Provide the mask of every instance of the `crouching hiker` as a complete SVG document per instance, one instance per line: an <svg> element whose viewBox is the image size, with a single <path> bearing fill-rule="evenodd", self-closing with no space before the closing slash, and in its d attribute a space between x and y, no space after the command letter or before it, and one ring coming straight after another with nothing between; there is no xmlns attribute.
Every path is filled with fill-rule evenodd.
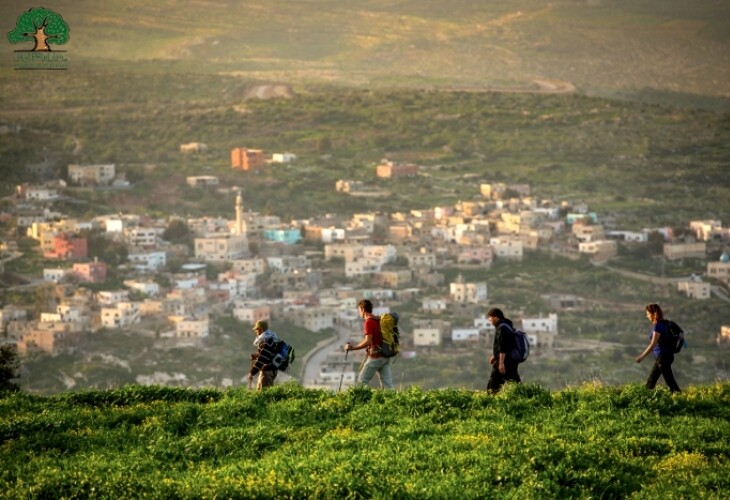
<svg viewBox="0 0 730 500"><path fill-rule="evenodd" d="M256 337L253 344L257 349L257 353L251 354L251 367L248 376L250 389L254 377L258 372L257 390L261 390L265 387L270 387L274 385L274 381L278 372L276 368L272 365L272 361L276 353L276 348L279 342L275 333L268 329L268 321L261 320L256 322L252 329L255 333Z"/></svg>
<svg viewBox="0 0 730 500"><path fill-rule="evenodd" d="M364 321L363 326L364 339L355 346L348 343L344 347L346 351L350 351L366 349L367 357L358 376L358 382L367 386L377 372L381 384L381 388L390 389L394 389L390 364L392 358L386 358L379 352L382 341L382 335L380 327L379 318L372 314L373 306L372 302L366 299L362 299L358 304L358 309L360 316Z"/></svg>
<svg viewBox="0 0 730 500"><path fill-rule="evenodd" d="M489 362L492 367L491 374L487 386L487 390L492 393L497 393L506 381L522 382L518 370L518 361L514 360L512 354L516 347L516 336L515 329L511 320L506 318L501 310L497 308L493 308L488 311L487 316L489 321L495 328L492 356L490 357Z"/></svg>

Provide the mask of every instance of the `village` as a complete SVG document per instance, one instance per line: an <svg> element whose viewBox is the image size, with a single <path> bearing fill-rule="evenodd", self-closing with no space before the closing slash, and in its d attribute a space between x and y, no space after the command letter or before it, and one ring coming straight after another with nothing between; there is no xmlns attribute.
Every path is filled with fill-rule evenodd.
<svg viewBox="0 0 730 500"><path fill-rule="evenodd" d="M104 329L123 335L141 335L157 339L162 345L205 346L204 339L210 335L212 318L226 314L249 326L260 320L295 323L313 332L331 329L337 334L301 355L304 365L301 383L309 387L335 388L344 378L347 386L355 381L355 366L343 370L338 346L361 328L356 305L363 297L373 300L378 315L411 301L419 303L419 316L410 318L401 349L404 357L417 357L419 350L478 342L493 331L485 315L491 297L487 281L465 279L474 269L487 270L499 259L519 264L527 252L544 252L572 259L587 259L599 266L617 256L619 245L645 245L653 233L663 237L663 257L670 261L688 258L707 259L708 245L726 249L730 232L719 220L691 221L680 239L669 226L625 231L610 218L592 211L588 203L557 202L534 195L529 185L501 182L474 184L474 197L451 206L434 206L398 213L327 214L302 220L282 220L279 216L248 210L240 188L222 186L215 175L189 176L186 181L189 188L215 190L231 198L231 217L154 218L143 213L108 213L81 220L56 211L53 202L73 197L74 189L128 189L130 184L113 164L68 165L68 178L19 186L0 217L14 222L12 233L38 242L31 250L56 265L43 268L42 273L2 287L54 287L46 310L36 311L27 304L2 304L0 311L0 340L16 345L20 357L57 354L76 351L82 338ZM545 315L518 314L513 319L529 336L533 350L551 350L558 335L560 311L581 309L584 298L574 295L545 295ZM708 260L706 273L676 280L676 289L692 299L705 300L716 290L730 286L730 258L725 250L719 260ZM250 173L299 161L293 153L266 154L260 149L236 148L231 151L231 168ZM374 179L392 179L429 174L423 166L384 159L374 169ZM126 259L120 264L89 257L89 235L93 233L112 243ZM380 186L341 178L332 188L343 196L388 196ZM0 266L22 257L17 240L4 235L0 248ZM204 143L181 144L180 154L195 154L208 149ZM120 287L105 286L111 265L123 279ZM718 346L730 343L730 324L715 333ZM189 234L189 243L169 240L173 229ZM456 278L447 282L443 269L461 270ZM160 382L140 378L139 383Z"/></svg>

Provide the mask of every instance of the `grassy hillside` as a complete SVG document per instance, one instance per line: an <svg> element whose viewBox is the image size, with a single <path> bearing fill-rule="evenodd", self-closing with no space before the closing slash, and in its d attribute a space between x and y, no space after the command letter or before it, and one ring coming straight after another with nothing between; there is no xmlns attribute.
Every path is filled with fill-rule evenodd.
<svg viewBox="0 0 730 500"><path fill-rule="evenodd" d="M146 209L165 213L230 214L234 200L186 188L185 175L215 174L224 185L243 187L246 207L287 217L304 217L324 213L373 209L405 210L478 197L478 183L498 180L529 183L539 195L589 200L593 209L633 214L636 229L653 224L675 224L686 218L719 218L727 210L728 184L722 180L727 169L730 128L727 114L653 106L574 95L531 95L499 93L362 90L316 86L298 87L291 99L243 100L253 81L241 78L189 73L168 74L162 69L145 73L120 71L40 72L31 80L18 82L15 77L0 77L7 100L0 117L22 129L19 134L0 135L0 169L7 193L26 177L22 165L41 161L48 152L63 155L58 164L113 162L134 183L134 190L120 194L105 192L91 196L86 206L77 204L68 210L114 207L118 210ZM334 192L335 181L345 178L376 182L374 163L385 157L400 161L414 161L427 167L417 179L398 181L388 188L396 194L384 200L348 197ZM258 175L247 175L230 169L230 149L240 146L295 152L301 160L291 167L273 167ZM180 155L179 144L198 140L211 146L208 154L192 157Z"/></svg>
<svg viewBox="0 0 730 500"><path fill-rule="evenodd" d="M591 386L549 392L532 385L509 386L498 395L458 390L390 392L351 390L338 394L281 386L264 392L169 389L131 386L111 391L68 393L48 398L18 394L0 396L0 487L4 498L214 498L698 498L722 498L730 489L730 384L719 384L693 387L674 397L665 391L651 392L635 385L611 389Z"/></svg>
<svg viewBox="0 0 730 500"><path fill-rule="evenodd" d="M171 62L203 72L239 72L251 78L280 81L332 82L349 85L420 87L523 88L542 80L571 83L590 92L636 91L645 88L712 96L730 96L730 7L726 2L670 0L519 0L515 1L423 0L384 1L380 0L163 1L113 0L100 3L88 0L55 0L43 4L62 15L71 29L71 41L64 47L74 68L85 66L131 66L143 61ZM0 8L8 32L24 7L6 1Z"/></svg>

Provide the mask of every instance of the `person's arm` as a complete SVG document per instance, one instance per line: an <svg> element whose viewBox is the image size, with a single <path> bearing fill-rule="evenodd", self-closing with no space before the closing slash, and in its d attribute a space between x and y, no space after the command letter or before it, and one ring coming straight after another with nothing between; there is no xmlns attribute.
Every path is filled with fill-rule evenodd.
<svg viewBox="0 0 730 500"><path fill-rule="evenodd" d="M275 355L275 350L274 352L275 344L273 341L266 341L262 343L253 367L250 372L251 377L260 371L264 370L272 361Z"/></svg>
<svg viewBox="0 0 730 500"><path fill-rule="evenodd" d="M500 324L495 333L495 343L499 354L496 358L497 368L500 373L505 374L506 372L505 362L507 354L505 350L509 344L505 342L504 333L505 324Z"/></svg>
<svg viewBox="0 0 730 500"><path fill-rule="evenodd" d="M506 372L505 361L506 353L502 352L501 351L499 355L498 366L498 370L501 374L505 374Z"/></svg>
<svg viewBox="0 0 730 500"><path fill-rule="evenodd" d="M368 348L371 344L371 335L365 335L364 339L360 342L354 346L349 343L346 344L345 349L345 350L350 351L364 349Z"/></svg>
<svg viewBox="0 0 730 500"><path fill-rule="evenodd" d="M364 339L356 345L352 346L349 342L345 346L345 350L349 351L350 350L368 349L372 343L372 339L374 332L374 328L379 328L379 326L376 319L371 316L365 320L363 327L364 331Z"/></svg>
<svg viewBox="0 0 730 500"><path fill-rule="evenodd" d="M651 353L658 343L660 338L660 333L656 331L653 331L651 340L649 344L645 350L636 358L636 362L639 363L642 361Z"/></svg>

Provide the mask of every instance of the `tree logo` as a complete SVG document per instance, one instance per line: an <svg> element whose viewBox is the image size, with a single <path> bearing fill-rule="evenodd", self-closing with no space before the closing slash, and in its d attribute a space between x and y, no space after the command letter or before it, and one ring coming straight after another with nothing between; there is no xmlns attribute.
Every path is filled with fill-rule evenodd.
<svg viewBox="0 0 730 500"><path fill-rule="evenodd" d="M19 16L14 30L8 32L7 37L11 45L26 42L34 42L33 49L16 50L15 69L67 69L68 63L64 55L53 53L50 45L62 45L68 42L70 37L68 24L63 20L62 16L50 10L41 7L30 9Z"/></svg>

